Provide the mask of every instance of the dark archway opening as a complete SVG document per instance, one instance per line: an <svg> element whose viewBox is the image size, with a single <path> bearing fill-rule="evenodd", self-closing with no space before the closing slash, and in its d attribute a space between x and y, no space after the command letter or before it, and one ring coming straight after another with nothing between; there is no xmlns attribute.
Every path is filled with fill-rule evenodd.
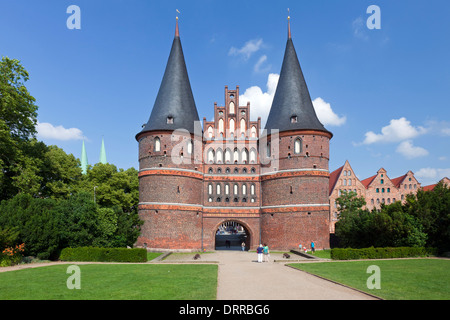
<svg viewBox="0 0 450 320"><path fill-rule="evenodd" d="M234 221L226 221L221 224L216 231L215 240L215 250L242 250L242 243L245 243L245 251L248 251L250 247L250 235L246 228L238 222Z"/></svg>

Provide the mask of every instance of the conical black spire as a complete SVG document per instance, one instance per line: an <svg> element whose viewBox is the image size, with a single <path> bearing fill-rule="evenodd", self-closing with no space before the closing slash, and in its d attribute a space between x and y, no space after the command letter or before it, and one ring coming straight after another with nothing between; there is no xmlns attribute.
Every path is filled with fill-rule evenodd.
<svg viewBox="0 0 450 320"><path fill-rule="evenodd" d="M201 134L202 132L197 110L191 88L184 57L178 30L178 20L177 23L175 36L160 88L149 119L146 125L140 133L157 130L167 130L172 131L178 129L185 129L192 133L196 132L194 129L197 125L197 133Z"/></svg>
<svg viewBox="0 0 450 320"><path fill-rule="evenodd" d="M314 109L306 83L298 59L290 34L290 29L289 27L288 38L284 58L278 84L265 128L268 130L277 129L281 132L292 130L315 130L328 132L318 119Z"/></svg>

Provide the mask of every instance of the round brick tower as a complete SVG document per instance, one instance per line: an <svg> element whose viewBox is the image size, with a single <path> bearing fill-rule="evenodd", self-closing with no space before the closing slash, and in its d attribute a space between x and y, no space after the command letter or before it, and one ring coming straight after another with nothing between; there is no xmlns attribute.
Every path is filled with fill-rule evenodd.
<svg viewBox="0 0 450 320"><path fill-rule="evenodd" d="M203 178L201 165L202 143L202 131L188 76L179 34L177 17L176 31L170 54L160 88L149 119L141 132L136 135L136 139L139 143L139 215L144 224L141 229L141 235L138 239L136 245L157 249L196 249L201 248L202 234L202 196Z"/></svg>
<svg viewBox="0 0 450 320"><path fill-rule="evenodd" d="M262 204L261 209L261 239L273 249L287 249L298 248L299 244L310 248L312 240L317 248L329 248L329 203L328 199L329 177L329 142L332 137L332 133L326 130L317 118L292 40L289 25L288 38L283 62L278 84L265 129L265 137L260 140L261 145L267 143L268 148L266 164L261 167Z"/></svg>

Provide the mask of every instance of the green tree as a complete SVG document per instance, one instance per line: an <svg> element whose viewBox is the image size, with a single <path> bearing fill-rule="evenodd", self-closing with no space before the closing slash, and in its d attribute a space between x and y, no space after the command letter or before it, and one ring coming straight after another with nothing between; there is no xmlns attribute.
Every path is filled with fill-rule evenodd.
<svg viewBox="0 0 450 320"><path fill-rule="evenodd" d="M103 164L99 163L91 167L89 167L82 183L82 188L84 191L94 193L94 187L96 203L102 207L109 207L120 206L124 212L132 212L137 208L139 196L138 172L133 168L127 169L125 172L122 168L118 170L116 166L112 164Z"/></svg>
<svg viewBox="0 0 450 320"><path fill-rule="evenodd" d="M358 197L356 193L352 191L348 192L344 190L336 201L338 209L338 221L335 226L335 233L339 240L340 246L358 248L366 246L371 240L371 234L370 225L372 217L369 211L363 209L366 203L364 197Z"/></svg>
<svg viewBox="0 0 450 320"><path fill-rule="evenodd" d="M424 191L420 189L416 194L408 197L405 206L405 210L416 219L423 228L423 232L427 234L427 246L438 248L440 252L450 251L450 189L440 181L432 191Z"/></svg>
<svg viewBox="0 0 450 320"><path fill-rule="evenodd" d="M70 197L64 200L60 200L55 208L55 213L58 217L58 228L61 234L60 238L61 240L60 245L62 248L67 247L91 246L96 238L98 238L101 234L98 226L97 209L91 194L82 192Z"/></svg>
<svg viewBox="0 0 450 320"><path fill-rule="evenodd" d="M34 137L36 131L35 127L37 120L37 107L35 104L35 98L30 94L25 86L25 82L30 78L28 73L18 60L6 57L2 57L0 64L0 200L10 198L20 190L25 189L29 183L33 184L38 180L34 173L36 165L33 160L27 159L23 151L23 145L28 142L30 138Z"/></svg>
<svg viewBox="0 0 450 320"><path fill-rule="evenodd" d="M8 200L3 200L0 205L0 225L4 226L18 231L17 242L25 243L25 255L37 256L46 259L52 256L54 257L59 245L59 231L56 223L58 218L51 212L57 203L53 200L49 199L34 198L28 194L21 193Z"/></svg>
<svg viewBox="0 0 450 320"><path fill-rule="evenodd" d="M71 195L79 191L82 178L82 171L80 165L80 160L71 154L67 154L59 147L52 145L47 147L45 152L42 157L42 163L39 174L42 178L41 196L55 198L67 198Z"/></svg>

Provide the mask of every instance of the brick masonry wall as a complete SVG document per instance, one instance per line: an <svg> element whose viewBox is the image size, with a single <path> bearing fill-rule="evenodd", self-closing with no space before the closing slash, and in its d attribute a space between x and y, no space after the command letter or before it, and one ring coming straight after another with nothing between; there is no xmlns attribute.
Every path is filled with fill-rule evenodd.
<svg viewBox="0 0 450 320"><path fill-rule="evenodd" d="M145 222L141 229L141 235L135 245L143 246L145 242L148 248L167 249L201 249L201 243L202 217L201 212L194 211L174 210L153 210L141 209L139 212L140 219Z"/></svg>
<svg viewBox="0 0 450 320"><path fill-rule="evenodd" d="M147 202L173 203L202 204L202 193L199 191L203 189L203 184L202 180L186 176L178 176L167 174L162 175L156 174L149 175L140 177L139 182L139 195L140 203Z"/></svg>
<svg viewBox="0 0 450 320"><path fill-rule="evenodd" d="M300 243L310 249L311 241L314 241L316 249L329 248L329 235L328 216L329 214L327 210L321 210L322 211L298 212L279 213L267 214L263 214L261 220L261 232L262 242L268 244L269 248L278 250L282 250L298 248Z"/></svg>
<svg viewBox="0 0 450 320"><path fill-rule="evenodd" d="M262 182L262 191L263 193L262 206L286 205L295 204L328 204L328 184L329 178L326 176L322 177L312 176L300 176L298 177L292 177L267 180Z"/></svg>

